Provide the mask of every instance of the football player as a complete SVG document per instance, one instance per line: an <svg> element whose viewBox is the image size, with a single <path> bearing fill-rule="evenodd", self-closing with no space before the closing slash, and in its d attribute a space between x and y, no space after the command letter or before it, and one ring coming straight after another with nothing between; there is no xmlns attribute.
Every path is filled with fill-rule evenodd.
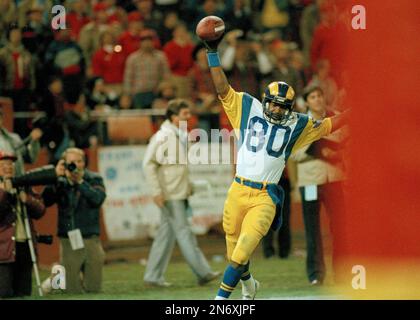
<svg viewBox="0 0 420 320"><path fill-rule="evenodd" d="M284 198L282 189L277 185L288 158L293 152L343 126L347 121L347 112L337 116L319 121L315 121L306 115L294 112L293 107L295 96L294 89L285 82L272 82L265 89L262 102L246 93L235 91L229 84L221 66L217 48L222 38L214 41L203 41L207 49L207 56L211 74L215 87L230 122L236 133L238 140L236 175L228 192L224 207L223 218L223 227L226 235L227 255L229 263L224 273L223 279L215 299L227 299L240 280L242 285L242 298L247 300L254 299L259 287L259 282L254 280L249 270L250 258L262 238L271 227L275 229L281 225L281 213L276 217L276 206L281 206Z"/></svg>

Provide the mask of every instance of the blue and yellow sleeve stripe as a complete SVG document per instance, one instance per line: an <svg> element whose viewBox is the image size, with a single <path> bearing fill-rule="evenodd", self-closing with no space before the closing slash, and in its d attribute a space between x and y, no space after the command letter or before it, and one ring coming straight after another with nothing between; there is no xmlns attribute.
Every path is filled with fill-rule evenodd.
<svg viewBox="0 0 420 320"><path fill-rule="evenodd" d="M288 155L292 154L299 149L331 133L332 127L332 123L330 118L326 118L321 121L315 121L311 118L305 115L299 114L299 118L298 123L294 131L299 129L297 133L298 137L292 145L289 143L292 147ZM293 133L292 136L293 139Z"/></svg>

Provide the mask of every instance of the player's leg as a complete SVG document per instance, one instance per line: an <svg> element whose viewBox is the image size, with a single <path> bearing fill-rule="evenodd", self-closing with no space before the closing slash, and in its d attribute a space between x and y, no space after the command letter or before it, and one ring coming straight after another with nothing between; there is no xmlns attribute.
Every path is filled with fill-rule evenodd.
<svg viewBox="0 0 420 320"><path fill-rule="evenodd" d="M252 275L249 270L250 262L249 260L246 266L245 271L242 275L241 277L242 295L242 299L245 300L253 300L255 297L260 285L258 281L254 279Z"/></svg>
<svg viewBox="0 0 420 320"><path fill-rule="evenodd" d="M234 182L229 190L227 198L225 202L223 217L223 227L226 234L227 257L230 263L225 270L222 282L217 293L216 299L227 299L236 286L246 269L245 265L240 265L231 261L232 254L236 246L240 233L242 222L246 212L246 205L249 193L247 189Z"/></svg>
<svg viewBox="0 0 420 320"><path fill-rule="evenodd" d="M268 232L276 213L274 204L267 195L269 201L265 201L258 204L249 209L242 223L240 235L232 255L231 260L242 265L246 265L249 259L263 237Z"/></svg>
<svg viewBox="0 0 420 320"><path fill-rule="evenodd" d="M219 298L227 298L236 286L239 281L243 277L243 285L247 287L251 292L255 292L256 288L256 283L249 272L249 259L262 238L268 232L275 215L275 206L269 195L265 192L254 190L247 198L247 205L248 209L244 217L240 216L242 221L240 226L237 225L241 222L235 219L235 230L228 230L232 224L227 225L224 223L225 230L227 234L227 241L229 233L234 234L235 244L231 243L230 250L230 264L226 270L224 279L218 293ZM225 205L225 211L227 218L231 215L229 211L229 207ZM239 238L237 233L239 229Z"/></svg>
<svg viewBox="0 0 420 320"><path fill-rule="evenodd" d="M250 209L244 219L242 224L241 233L236 247L232 256L232 260L243 264L247 258L248 260L245 269L246 270L241 277L242 291L242 296L244 300L254 299L260 283L254 279L249 271L249 259L261 240L267 233L269 230L276 213L274 205L270 197L263 194L260 194L258 198L258 204Z"/></svg>

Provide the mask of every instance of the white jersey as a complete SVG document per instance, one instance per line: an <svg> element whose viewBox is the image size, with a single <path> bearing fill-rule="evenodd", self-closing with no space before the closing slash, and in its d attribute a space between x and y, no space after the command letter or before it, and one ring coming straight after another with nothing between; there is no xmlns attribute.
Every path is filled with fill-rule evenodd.
<svg viewBox="0 0 420 320"><path fill-rule="evenodd" d="M265 119L261 102L255 98L245 93L240 93L236 92L231 88L228 94L222 101L225 110L234 129L239 129L239 133L236 175L245 179L258 182L277 183L280 179L287 160L291 153L331 132L331 122L329 118L324 121L314 121L305 114L294 113L292 118L284 125L273 124Z"/></svg>

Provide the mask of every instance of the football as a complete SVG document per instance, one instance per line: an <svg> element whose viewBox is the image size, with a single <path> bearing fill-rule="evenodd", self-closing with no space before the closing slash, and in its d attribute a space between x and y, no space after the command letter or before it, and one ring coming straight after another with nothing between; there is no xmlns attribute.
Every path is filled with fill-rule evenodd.
<svg viewBox="0 0 420 320"><path fill-rule="evenodd" d="M219 39L223 34L225 30L225 26L224 21L220 18L216 16L207 16L199 21L196 28L196 33L198 37L202 40L207 41L211 41Z"/></svg>

